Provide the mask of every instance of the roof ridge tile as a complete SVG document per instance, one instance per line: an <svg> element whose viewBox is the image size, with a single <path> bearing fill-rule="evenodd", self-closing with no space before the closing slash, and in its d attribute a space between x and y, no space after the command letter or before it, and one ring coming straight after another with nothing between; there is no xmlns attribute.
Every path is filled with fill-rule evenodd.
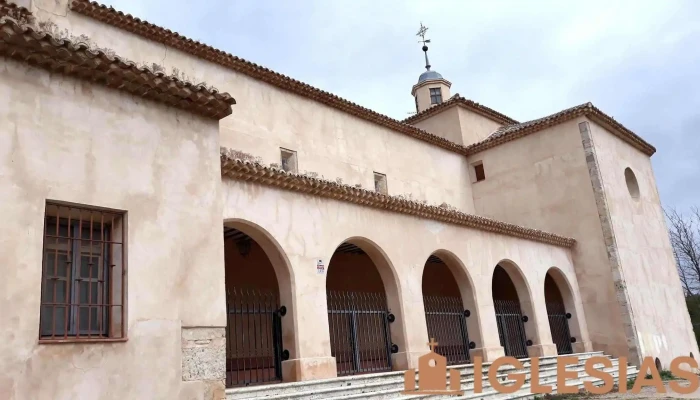
<svg viewBox="0 0 700 400"><path fill-rule="evenodd" d="M656 150L653 146L618 122L594 106L592 102L586 102L537 119L501 127L495 131L485 139L477 143L467 146L467 154L474 154L499 145L504 143L570 120L582 116L587 116L609 127L612 133L650 157Z"/></svg>
<svg viewBox="0 0 700 400"><path fill-rule="evenodd" d="M446 101L428 108L401 121L404 123L411 124L438 113L449 107L456 105L462 105L476 112L481 115L499 123L505 124L510 123L516 123L519 122L497 111L472 100L463 97L456 93Z"/></svg>
<svg viewBox="0 0 700 400"><path fill-rule="evenodd" d="M270 69L211 46L186 37L178 33L116 10L110 6L106 6L90 0L71 0L70 10L146 38L243 73L288 91L314 100L366 120L426 142L460 154L464 154L465 147L434 134L392 118L328 92Z"/></svg>

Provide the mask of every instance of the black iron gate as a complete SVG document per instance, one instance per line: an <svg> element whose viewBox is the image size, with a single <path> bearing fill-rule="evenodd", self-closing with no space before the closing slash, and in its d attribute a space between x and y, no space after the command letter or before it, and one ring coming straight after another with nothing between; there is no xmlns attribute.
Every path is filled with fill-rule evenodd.
<svg viewBox="0 0 700 400"><path fill-rule="evenodd" d="M277 382L282 380L281 365L282 359L286 359L289 355L282 348L281 318L286 312L286 307L278 307L278 300L276 294L259 290L243 289L234 288L229 290L227 298L227 308L228 316L226 336L226 386L231 387L262 383Z"/></svg>
<svg viewBox="0 0 700 400"><path fill-rule="evenodd" d="M398 350L391 344L389 323L394 321L394 316L388 312L386 300L383 294L375 293L343 292L328 291L327 295L328 307L328 315L332 355L336 359L338 376L370 372L388 371L392 370L391 352Z"/></svg>
<svg viewBox="0 0 700 400"><path fill-rule="evenodd" d="M494 300L494 304L500 342L504 348L506 356L518 358L528 358L524 321L519 302L507 300Z"/></svg>
<svg viewBox="0 0 700 400"><path fill-rule="evenodd" d="M452 365L470 362L469 350L470 345L465 317L468 317L468 312L463 309L461 298L455 297L424 296L424 303L428 333L428 338L434 338L439 345L435 348L435 352L445 357L448 365Z"/></svg>
<svg viewBox="0 0 700 400"><path fill-rule="evenodd" d="M573 354L572 344L572 340L570 333L568 321L571 317L571 314L566 313L564 305L561 303L547 303L547 310L550 328L552 339L557 348L558 354Z"/></svg>

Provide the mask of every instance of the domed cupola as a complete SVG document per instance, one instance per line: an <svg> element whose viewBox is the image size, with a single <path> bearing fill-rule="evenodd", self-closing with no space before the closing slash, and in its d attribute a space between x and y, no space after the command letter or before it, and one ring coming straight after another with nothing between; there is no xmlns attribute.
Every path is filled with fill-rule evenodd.
<svg viewBox="0 0 700 400"><path fill-rule="evenodd" d="M416 108L416 112L421 112L433 106L441 103L450 97L450 92L451 82L445 80L441 74L436 71L432 71L427 55L429 39L425 39L425 34L428 28L422 25L417 35L422 38L423 45L422 49L425 56L425 65L426 71L420 75L418 81L413 87L411 93L415 100Z"/></svg>

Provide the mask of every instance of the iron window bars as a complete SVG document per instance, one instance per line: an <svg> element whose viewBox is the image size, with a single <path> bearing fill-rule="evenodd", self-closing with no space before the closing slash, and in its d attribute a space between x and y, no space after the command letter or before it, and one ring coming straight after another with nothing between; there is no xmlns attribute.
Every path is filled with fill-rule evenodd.
<svg viewBox="0 0 700 400"><path fill-rule="evenodd" d="M448 365L464 364L470 362L469 347L470 342L468 336L465 313L461 298L457 297L424 296L424 303L428 337L433 338L437 341L438 345L435 349L435 352L445 357Z"/></svg>
<svg viewBox="0 0 700 400"><path fill-rule="evenodd" d="M378 293L346 292L327 291L329 325L331 344L332 356L336 358L338 376L371 372L390 371L392 367L391 353L398 349L392 345L389 324L394 320L394 316L388 312L385 295Z"/></svg>
<svg viewBox="0 0 700 400"><path fill-rule="evenodd" d="M50 202L46 203L44 222L40 322L39 338L41 342L116 340L124 340L126 336L125 326L126 262L126 217L125 212Z"/></svg>

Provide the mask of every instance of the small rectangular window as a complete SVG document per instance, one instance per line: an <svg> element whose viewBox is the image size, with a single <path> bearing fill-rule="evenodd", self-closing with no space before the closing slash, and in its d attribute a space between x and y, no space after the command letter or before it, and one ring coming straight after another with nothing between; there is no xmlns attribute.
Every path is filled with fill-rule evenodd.
<svg viewBox="0 0 700 400"><path fill-rule="evenodd" d="M429 88L430 92L431 104L438 104L442 103L442 101L441 88Z"/></svg>
<svg viewBox="0 0 700 400"><path fill-rule="evenodd" d="M44 229L40 320L40 341L69 341L122 339L126 337L125 317L126 281L126 253L125 244L126 226L126 214L120 211L104 210L88 207L47 202L44 219Z"/></svg>
<svg viewBox="0 0 700 400"><path fill-rule="evenodd" d="M483 163L478 163L473 166L474 168L475 181L477 182L485 180L485 173Z"/></svg>
<svg viewBox="0 0 700 400"><path fill-rule="evenodd" d="M296 151L281 148L281 161L282 169L288 172L297 173L298 170L297 165L297 155Z"/></svg>
<svg viewBox="0 0 700 400"><path fill-rule="evenodd" d="M384 194L388 194L387 182L386 175L384 174L374 172L374 178L375 190L376 192Z"/></svg>

